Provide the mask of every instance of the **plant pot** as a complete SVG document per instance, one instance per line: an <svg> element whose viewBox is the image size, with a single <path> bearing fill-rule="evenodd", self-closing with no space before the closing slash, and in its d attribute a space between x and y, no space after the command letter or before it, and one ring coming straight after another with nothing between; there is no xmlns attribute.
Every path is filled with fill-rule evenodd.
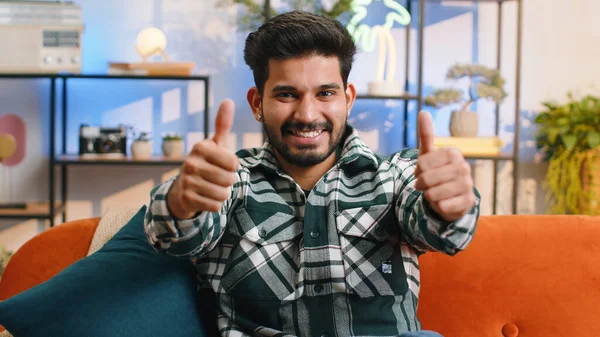
<svg viewBox="0 0 600 337"><path fill-rule="evenodd" d="M368 91L369 95L376 96L396 96L401 97L404 93L404 87L401 82L393 81L374 81L368 83Z"/></svg>
<svg viewBox="0 0 600 337"><path fill-rule="evenodd" d="M162 150L165 157L172 158L180 158L183 156L184 152L184 144L183 140L165 140L162 144Z"/></svg>
<svg viewBox="0 0 600 337"><path fill-rule="evenodd" d="M150 141L143 141L137 140L132 143L131 150L132 155L133 159L148 159L151 157L152 153L152 145Z"/></svg>
<svg viewBox="0 0 600 337"><path fill-rule="evenodd" d="M465 110L459 111L453 111L451 115L449 128L451 136L456 137L477 137L478 131L478 116L476 112L469 111Z"/></svg>

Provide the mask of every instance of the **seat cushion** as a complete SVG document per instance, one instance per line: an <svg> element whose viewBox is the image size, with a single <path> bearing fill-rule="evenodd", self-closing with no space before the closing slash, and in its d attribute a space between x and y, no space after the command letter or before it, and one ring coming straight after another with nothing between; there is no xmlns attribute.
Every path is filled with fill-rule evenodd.
<svg viewBox="0 0 600 337"><path fill-rule="evenodd" d="M200 319L196 289L195 270L191 262L159 254L148 243L143 228L145 205L134 217L97 252L76 262L46 282L25 291L0 303L0 323L15 336L179 336L205 336Z"/></svg>

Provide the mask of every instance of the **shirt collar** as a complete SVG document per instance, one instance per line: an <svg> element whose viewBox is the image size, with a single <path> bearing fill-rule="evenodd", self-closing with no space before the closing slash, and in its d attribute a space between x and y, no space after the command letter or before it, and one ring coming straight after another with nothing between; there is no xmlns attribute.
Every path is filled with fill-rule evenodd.
<svg viewBox="0 0 600 337"><path fill-rule="evenodd" d="M341 155L337 162L341 167L352 162L359 158L368 159L364 162L377 168L378 162L376 156L361 139L356 129L347 123L343 138ZM273 145L267 140L259 150L255 156L255 160L250 161L246 167L250 168L263 167L278 173L282 171L275 156Z"/></svg>

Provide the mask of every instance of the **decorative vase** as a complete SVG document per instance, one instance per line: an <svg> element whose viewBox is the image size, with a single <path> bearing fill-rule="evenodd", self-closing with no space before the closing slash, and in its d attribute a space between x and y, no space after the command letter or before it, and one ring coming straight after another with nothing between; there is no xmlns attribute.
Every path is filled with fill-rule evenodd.
<svg viewBox="0 0 600 337"><path fill-rule="evenodd" d="M478 131L478 116L476 112L469 111L465 110L459 111L453 111L451 115L449 128L451 136L456 137L477 137Z"/></svg>
<svg viewBox="0 0 600 337"><path fill-rule="evenodd" d="M150 141L139 140L135 140L132 144L131 149L133 159L148 159L151 157L152 153L152 145Z"/></svg>
<svg viewBox="0 0 600 337"><path fill-rule="evenodd" d="M374 81L368 83L368 91L369 95L378 96L390 96L399 97L404 94L404 87L401 82L395 81Z"/></svg>
<svg viewBox="0 0 600 337"><path fill-rule="evenodd" d="M183 156L184 152L184 144L183 140L179 139L177 140L164 140L162 144L162 148L164 156L168 158L180 158Z"/></svg>

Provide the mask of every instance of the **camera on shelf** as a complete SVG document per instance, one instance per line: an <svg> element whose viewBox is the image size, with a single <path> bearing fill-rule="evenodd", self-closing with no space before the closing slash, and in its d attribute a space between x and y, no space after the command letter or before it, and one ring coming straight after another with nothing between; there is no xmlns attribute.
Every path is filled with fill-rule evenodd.
<svg viewBox="0 0 600 337"><path fill-rule="evenodd" d="M79 156L86 156L118 157L116 158L126 157L127 139L127 126L111 127L90 126L83 123L80 127L79 148Z"/></svg>

